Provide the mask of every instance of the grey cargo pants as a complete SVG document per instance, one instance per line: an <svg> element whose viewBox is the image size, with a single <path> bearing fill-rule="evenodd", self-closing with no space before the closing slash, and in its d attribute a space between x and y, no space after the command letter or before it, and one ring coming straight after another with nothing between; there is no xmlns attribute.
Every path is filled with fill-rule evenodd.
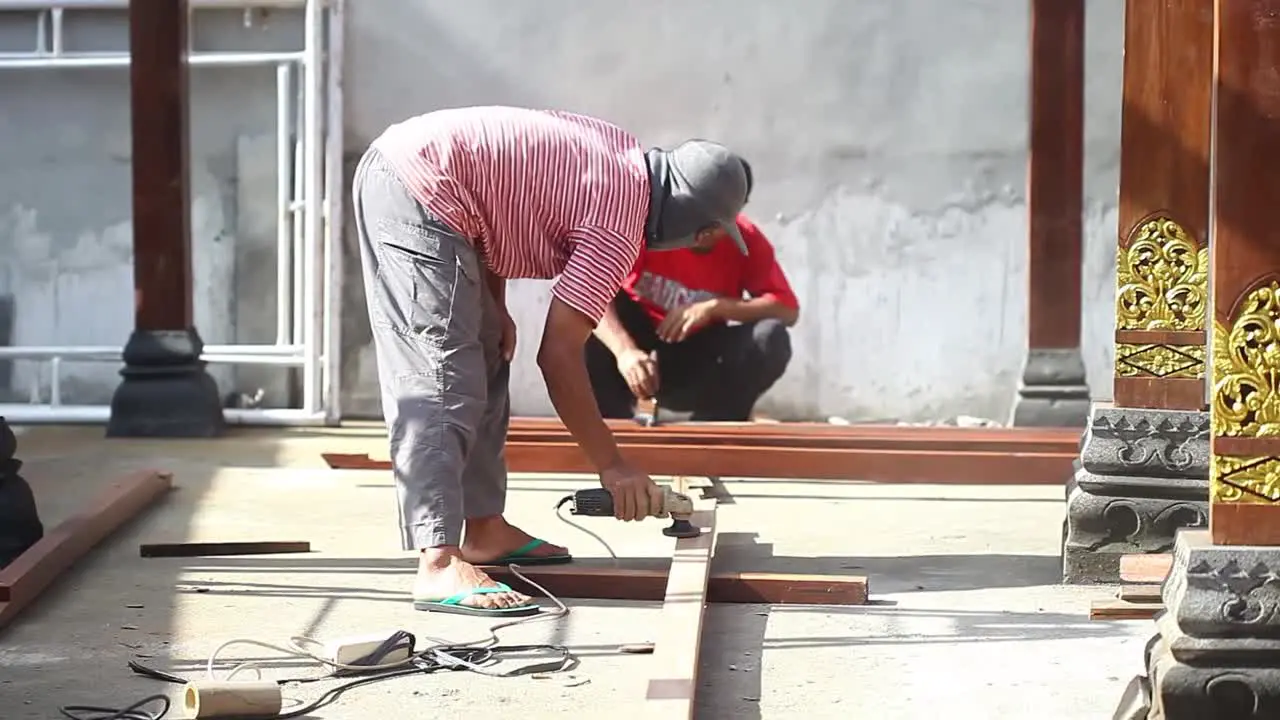
<svg viewBox="0 0 1280 720"><path fill-rule="evenodd" d="M507 477L504 450L509 418L509 364L500 356L501 314L483 279L478 255L468 240L436 218L411 195L376 150L369 149L359 163L353 181L353 207L391 459L398 500L404 550L460 544L464 518L495 515L504 512Z"/></svg>

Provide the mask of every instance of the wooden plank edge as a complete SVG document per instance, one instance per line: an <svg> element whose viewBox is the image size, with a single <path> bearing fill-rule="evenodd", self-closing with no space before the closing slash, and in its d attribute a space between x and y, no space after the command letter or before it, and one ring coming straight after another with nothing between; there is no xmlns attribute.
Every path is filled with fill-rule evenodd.
<svg viewBox="0 0 1280 720"><path fill-rule="evenodd" d="M866 576L826 575L712 571L708 583L708 603L834 606L866 605L869 597L869 582ZM643 569L620 567L578 566L570 565L520 567L519 571L557 597L582 599L648 601L663 600L668 569ZM504 566L483 566L483 570L494 579L535 595L539 592L524 583Z"/></svg>
<svg viewBox="0 0 1280 720"><path fill-rule="evenodd" d="M698 500L690 522L703 530L699 537L678 539L675 544L661 613L656 623L657 636L653 653L650 657L651 674L646 686L643 705L644 715L665 720L694 720L697 681L711 561L715 541L716 505L714 501Z"/></svg>
<svg viewBox="0 0 1280 720"><path fill-rule="evenodd" d="M306 541L250 541L232 542L193 542L140 544L139 549L140 556L146 558L170 558L232 556L291 553L311 553L311 544Z"/></svg>
<svg viewBox="0 0 1280 720"><path fill-rule="evenodd" d="M172 474L155 471L141 471L116 480L82 510L53 528L30 548L0 571L0 601L5 602L0 612L0 628L34 600L63 573L104 539L133 518L172 488Z"/></svg>
<svg viewBox="0 0 1280 720"><path fill-rule="evenodd" d="M1127 602L1117 599L1110 599L1091 602L1089 620L1151 620L1165 607L1160 602L1146 603Z"/></svg>
<svg viewBox="0 0 1280 720"><path fill-rule="evenodd" d="M1127 554L1120 557L1119 574L1121 580L1126 582L1149 583L1162 583L1167 576L1172 566L1172 554Z"/></svg>

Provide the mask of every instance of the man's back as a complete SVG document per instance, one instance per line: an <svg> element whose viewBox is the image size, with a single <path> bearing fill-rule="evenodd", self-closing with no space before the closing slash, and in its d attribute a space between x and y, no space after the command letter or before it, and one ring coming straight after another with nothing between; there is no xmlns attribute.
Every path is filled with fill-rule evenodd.
<svg viewBox="0 0 1280 720"><path fill-rule="evenodd" d="M634 137L608 122L572 113L507 107L472 107L436 111L392 125L372 144L394 168L412 194L438 218L475 243L487 266L501 278L561 278L555 293L572 306L597 319L641 250L649 204L649 176L643 148Z"/></svg>

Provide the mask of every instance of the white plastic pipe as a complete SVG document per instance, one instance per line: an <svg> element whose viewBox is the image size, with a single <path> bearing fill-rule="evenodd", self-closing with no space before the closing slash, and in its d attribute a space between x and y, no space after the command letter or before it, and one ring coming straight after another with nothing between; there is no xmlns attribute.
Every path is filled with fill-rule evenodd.
<svg viewBox="0 0 1280 720"><path fill-rule="evenodd" d="M337 424L341 418L341 378L342 302L344 275L344 251L343 244L345 187L344 182L344 80L342 71L344 59L345 0L330 0L329 21L326 104L328 112L326 142L326 215L324 299L324 348L322 405L331 424Z"/></svg>
<svg viewBox="0 0 1280 720"><path fill-rule="evenodd" d="M42 56L34 53L0 53L0 70L37 69L66 69L121 68L128 67L130 63L129 55L116 53L70 53L55 57L51 55ZM301 61L304 56L302 52L211 52L207 53L193 53L188 56L188 63L194 67L249 67Z"/></svg>
<svg viewBox="0 0 1280 720"><path fill-rule="evenodd" d="M306 57L303 67L304 82L303 145L306 155L304 184L305 264L303 276L305 329L303 333L304 357L302 384L302 408L314 412L320 410L320 367L322 314L319 293L321 286L319 281L324 272L321 242L323 231L322 204L323 182L323 118L321 102L324 90L323 53L324 8L320 0L307 0L304 25L304 45Z"/></svg>
<svg viewBox="0 0 1280 720"><path fill-rule="evenodd" d="M0 12L7 11L27 12L58 8L76 10L110 10L114 9L125 10L129 5L129 0L0 0ZM305 0L187 0L190 7L201 9L290 9L303 7Z"/></svg>
<svg viewBox="0 0 1280 720"><path fill-rule="evenodd" d="M292 199L292 167L291 108L293 97L293 66L283 62L277 68L277 107L276 130L277 154L276 170L277 242L277 322L276 345L285 345L291 343L293 314L292 305L293 276L291 207Z"/></svg>
<svg viewBox="0 0 1280 720"><path fill-rule="evenodd" d="M111 414L110 406L104 405L68 405L55 407L47 404L0 404L0 416L12 425L51 424L99 424L108 422ZM322 425L326 422L323 413L309 413L299 409L258 408L254 409L225 408L223 412L227 423L239 425L282 426L307 425Z"/></svg>
<svg viewBox="0 0 1280 720"><path fill-rule="evenodd" d="M12 359L45 360L57 357L66 360L87 360L91 359L120 360L124 348L116 346L0 346L0 359ZM203 356L213 355L243 357L248 358L272 356L285 357L301 357L303 348L299 346L247 345L206 345L203 349Z"/></svg>

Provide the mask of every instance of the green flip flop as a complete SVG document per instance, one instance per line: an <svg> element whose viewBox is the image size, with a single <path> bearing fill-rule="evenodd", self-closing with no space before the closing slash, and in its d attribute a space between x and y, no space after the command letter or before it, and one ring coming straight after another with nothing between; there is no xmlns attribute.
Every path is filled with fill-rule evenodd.
<svg viewBox="0 0 1280 720"><path fill-rule="evenodd" d="M528 604L504 608L484 608L462 605L462 601L475 595L492 594L514 591L508 585L500 583L496 586L473 588L456 594L442 600L429 600L414 598L413 605L415 610L475 616L517 616L532 615L541 611L540 606L531 600Z"/></svg>
<svg viewBox="0 0 1280 720"><path fill-rule="evenodd" d="M537 548L547 543L543 540L535 538L523 546L485 565L501 565L514 564L528 566L562 564L571 562L573 558L570 554L536 555L530 554Z"/></svg>

